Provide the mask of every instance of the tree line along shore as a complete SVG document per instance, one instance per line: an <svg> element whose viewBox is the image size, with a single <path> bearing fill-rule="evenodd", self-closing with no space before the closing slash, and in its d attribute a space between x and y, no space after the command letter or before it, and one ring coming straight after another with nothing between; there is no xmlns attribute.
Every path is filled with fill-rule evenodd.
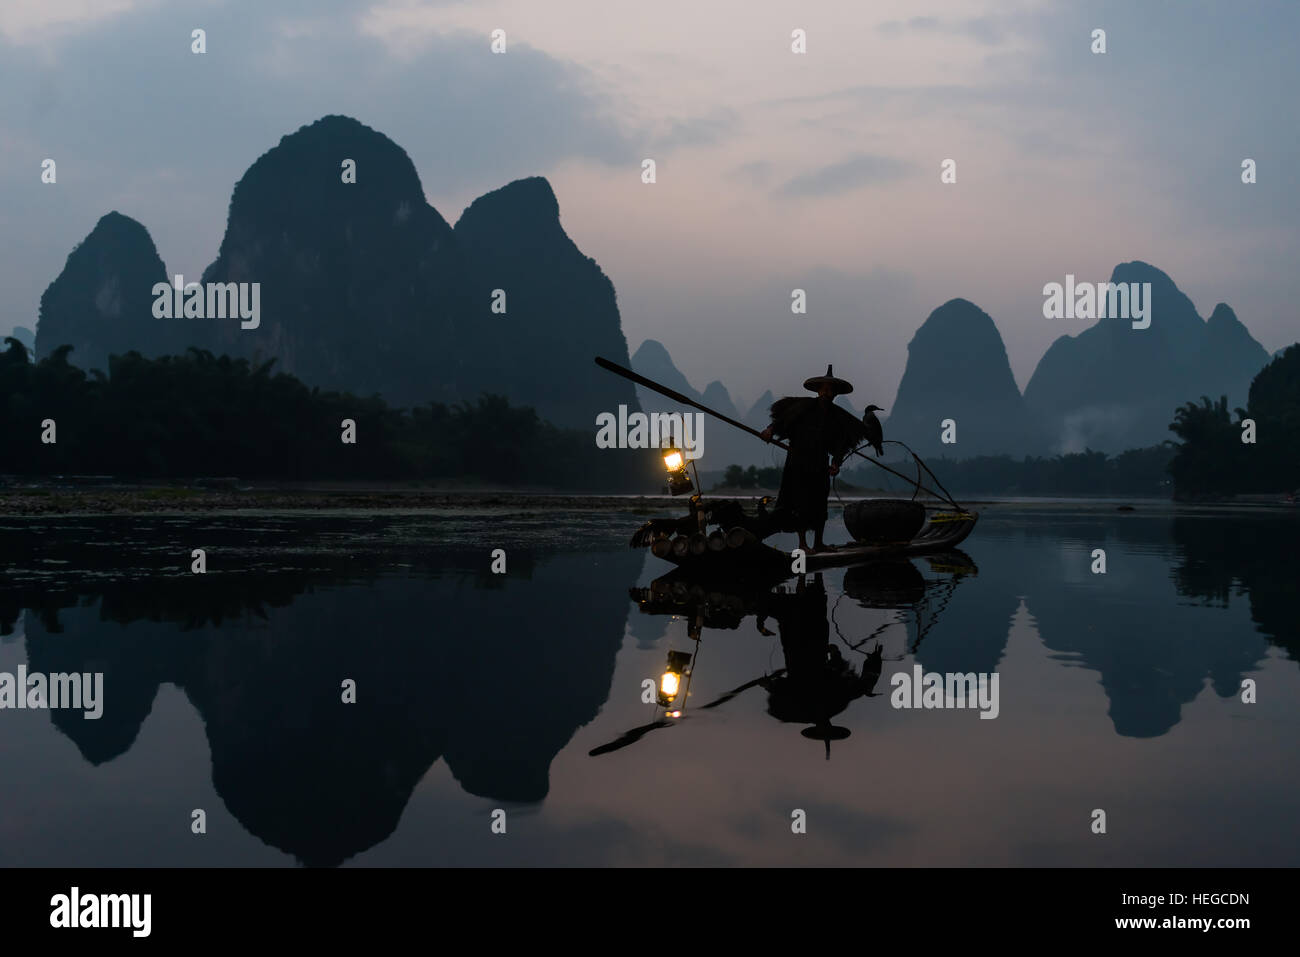
<svg viewBox="0 0 1300 957"><path fill-rule="evenodd" d="M135 352L110 357L108 372L85 371L69 363L67 345L34 363L22 342L9 338L0 357L0 472L27 481L63 475L106 475L129 481L168 480L190 484L217 508L220 490L204 490L192 477L236 475L242 480L390 482L458 488L472 492L481 487L641 495L662 490L663 472L654 450L601 449L583 429L558 427L500 395L484 394L475 400L394 409L382 399L321 390L262 363L192 348L182 355L147 359ZM928 462L954 494L1135 496L1201 500L1287 495L1300 486L1300 346L1291 346L1253 379L1246 408L1229 411L1226 399L1199 398L1173 410L1170 430L1179 440L1111 455L1092 450L1049 457L988 456ZM780 469L730 466L707 485L743 491L779 487ZM864 462L854 468L849 461L836 483L840 494L901 486Z"/></svg>

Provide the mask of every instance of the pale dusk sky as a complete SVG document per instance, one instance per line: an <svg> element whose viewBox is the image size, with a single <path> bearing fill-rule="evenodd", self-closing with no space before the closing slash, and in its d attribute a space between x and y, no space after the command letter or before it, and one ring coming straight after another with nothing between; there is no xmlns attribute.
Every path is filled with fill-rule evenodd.
<svg viewBox="0 0 1300 957"><path fill-rule="evenodd" d="M0 9L0 330L35 325L40 294L102 214L115 209L145 224L170 272L196 277L217 254L233 183L282 136L329 113L345 113L389 136L413 158L428 199L452 224L472 198L522 176L545 175L554 187L567 233L614 281L630 350L655 337L698 388L718 377L745 400L791 388L829 363L857 384L857 404L891 405L913 332L932 310L952 297L969 298L995 318L1022 389L1050 341L1090 322L1042 318L1044 283L1106 279L1116 263L1140 258L1165 270L1205 316L1225 300L1270 353L1298 339L1297 116L1299 5L1292 3L849 2L616 2L589 0L454 2L7 0ZM808 316L790 314L794 287L808 290ZM207 54L190 53L191 29L207 31ZM57 160L58 183L41 184L41 160ZM1242 159L1258 163L1258 183L1241 184ZM957 183L940 183L940 162L957 161ZM791 53L791 30L806 30L807 54ZM641 183L642 159L656 159L657 183ZM490 33L505 30L507 54L491 53ZM1095 28L1106 30L1107 53L1090 52Z"/></svg>

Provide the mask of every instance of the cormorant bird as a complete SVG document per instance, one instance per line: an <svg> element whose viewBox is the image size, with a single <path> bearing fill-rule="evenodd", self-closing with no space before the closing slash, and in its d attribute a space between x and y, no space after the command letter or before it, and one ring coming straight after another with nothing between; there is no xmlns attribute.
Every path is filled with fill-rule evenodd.
<svg viewBox="0 0 1300 957"><path fill-rule="evenodd" d="M875 410L885 411L880 407L873 404L868 406L864 412L862 421L867 434L867 442L874 450L878 457L883 456L883 430L881 424L874 414Z"/></svg>

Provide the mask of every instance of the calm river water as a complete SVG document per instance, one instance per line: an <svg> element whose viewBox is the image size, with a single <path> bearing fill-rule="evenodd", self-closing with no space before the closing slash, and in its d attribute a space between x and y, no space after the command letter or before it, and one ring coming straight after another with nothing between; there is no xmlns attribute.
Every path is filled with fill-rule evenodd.
<svg viewBox="0 0 1300 957"><path fill-rule="evenodd" d="M0 519L0 674L102 673L101 717L73 709L0 708L0 866L462 865L1300 865L1300 630L1296 512L1089 505L996 503L958 553L830 572L759 592L653 587L672 568L625 543L645 515L583 512L558 531L555 513ZM895 708L894 681L921 673L997 675L997 709ZM692 654L688 694L674 719L642 692L664 672L670 650ZM192 549L205 549L207 574L191 573ZM493 549L504 549L505 574L492 573ZM845 541L843 525L832 522L827 541Z"/></svg>

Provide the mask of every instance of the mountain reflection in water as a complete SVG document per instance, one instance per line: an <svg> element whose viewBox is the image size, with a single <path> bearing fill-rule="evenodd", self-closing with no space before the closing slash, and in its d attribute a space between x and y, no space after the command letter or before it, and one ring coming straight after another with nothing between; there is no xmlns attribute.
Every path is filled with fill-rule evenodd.
<svg viewBox="0 0 1300 957"><path fill-rule="evenodd" d="M93 766L107 765L131 751L165 684L180 690L203 722L216 794L245 831L308 866L334 866L388 841L422 780L440 760L463 793L521 810L565 800L617 750L667 763L704 712L752 726L757 702L766 740L799 731L834 768L852 759L858 727L890 718L889 675L919 665L928 673L991 673L1005 667L1014 623L1031 626L1051 660L1097 673L1113 738L1157 739L1174 729L1208 682L1218 699L1235 703L1243 682L1280 655L1294 663L1300 650L1292 516L1117 515L1087 508L1045 517L1008 508L986 523L961 553L837 570L764 588L710 587L676 578L646 553L619 547L633 516L598 516L560 538L537 523L415 517L262 517L7 520L0 529L0 634L10 636L5 661L38 672L104 672L105 709L99 721L57 709L41 715ZM640 698L648 658L661 662L670 647L693 653L689 692L676 723ZM551 767L572 742L588 764L557 791ZM751 667L710 636L729 632L761 651L768 664ZM1029 734L1036 716L1006 703L997 725ZM5 778L36 772L0 747ZM508 551L508 574L491 574L489 552L499 545ZM189 573L191 548L207 550L208 574ZM1105 576L1088 570L1095 546L1109 552ZM356 681L356 704L342 703L341 686ZM1014 703L1018 689L1004 680L1002 697ZM21 860L42 864L35 846Z"/></svg>

